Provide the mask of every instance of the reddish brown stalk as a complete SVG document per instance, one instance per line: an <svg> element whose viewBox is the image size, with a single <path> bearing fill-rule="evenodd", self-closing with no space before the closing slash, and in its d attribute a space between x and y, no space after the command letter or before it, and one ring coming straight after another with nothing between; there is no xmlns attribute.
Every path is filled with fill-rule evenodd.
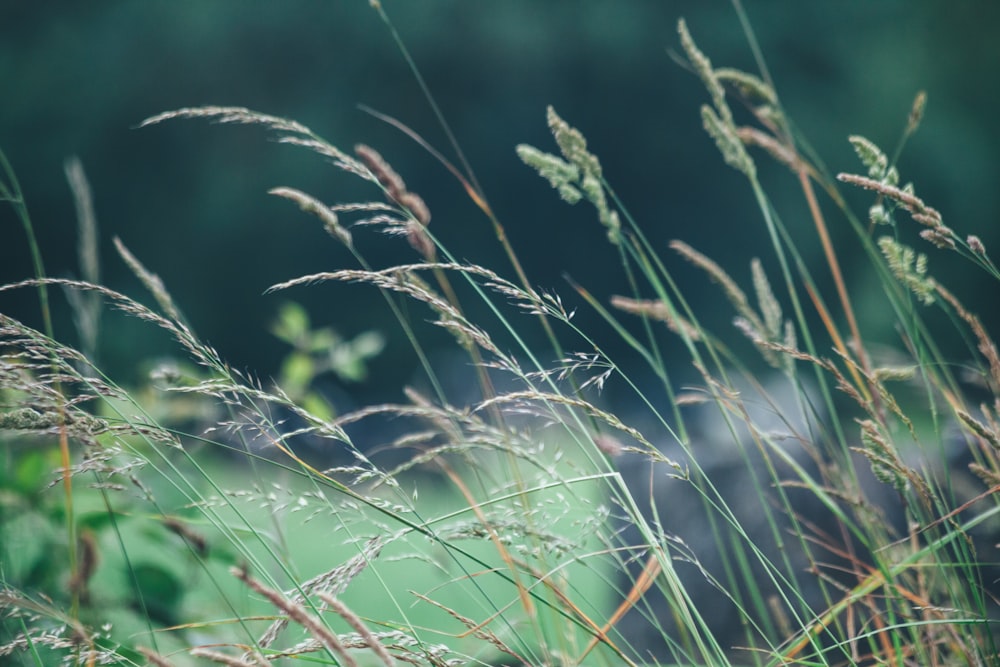
<svg viewBox="0 0 1000 667"><path fill-rule="evenodd" d="M483 196L455 166L416 132L405 124L394 117L384 114L364 105L360 105L361 110L384 122L396 128L408 136L440 162L459 182L476 205L489 217L493 220L494 214Z"/></svg>
<svg viewBox="0 0 1000 667"><path fill-rule="evenodd" d="M529 617L535 618L535 608L527 589L521 582L514 560L483 512L480 506L473 496L469 488L447 463L438 458L437 463L460 491L482 525L489 534L490 538L502 559L508 568L521 600L522 605Z"/></svg>
<svg viewBox="0 0 1000 667"><path fill-rule="evenodd" d="M835 346L838 350L845 358L850 359L847 348L836 327L829 312L825 307L817 293L813 290L809 284L805 284L804 287L833 341ZM871 401L872 399L866 383L862 382L862 378L853 364L848 364L848 370L854 379L855 385L862 393L864 401Z"/></svg>
<svg viewBox="0 0 1000 667"><path fill-rule="evenodd" d="M71 455L69 447L64 405L60 404L58 408L59 414L59 446L64 486L68 531L70 542L69 553L70 559L70 574L71 580L76 580L80 575L77 554L78 545L76 538L75 520L73 508L73 489ZM72 590L72 616L76 619L80 599L79 590ZM57 395L62 396L61 390L57 384Z"/></svg>
<svg viewBox="0 0 1000 667"><path fill-rule="evenodd" d="M880 588L889 588L908 601L916 608L931 610L935 608L932 602L924 596L914 592L895 581L888 580L882 571L857 559L856 557L828 542L817 542L833 555L851 562L854 567L853 572L859 579L858 584L842 599L824 611L808 630L804 636L781 653L781 661L793 661L811 641L830 625L836 617L842 613L851 613L855 602L863 602L872 610L874 623L879 629L888 627L879 610L867 599ZM879 632L879 640L883 645L884 656L892 656L895 652L887 633ZM977 500L1000 489L999 485L946 516L925 527L923 530L949 518Z"/></svg>
<svg viewBox="0 0 1000 667"><path fill-rule="evenodd" d="M820 182L816 170L799 154L790 138L781 138L784 133L779 134L777 127L764 116L756 114L759 121L774 133L775 137L769 136L753 128L740 128L738 133L743 143L756 145L767 151L772 157L792 170L798 178L808 205L847 320L851 335L856 343L858 358L865 373L871 374L870 361L865 351L857 322L830 237L810 179L815 178L841 207L844 203L835 189ZM838 350L847 358L851 357L828 312L813 291L806 285L812 300ZM849 369L854 381L867 400L878 400L855 370Z"/></svg>
<svg viewBox="0 0 1000 667"><path fill-rule="evenodd" d="M855 342L857 356L865 373L871 375L870 361L864 347L859 329L833 246L821 211L817 202L808 172L805 168L799 167L797 173L820 239L848 324L852 337ZM837 333L827 314L824 321L840 352L849 358L848 351L844 343ZM877 400L867 385L854 369L849 369L858 387L868 400ZM818 304L818 298L813 301Z"/></svg>
<svg viewBox="0 0 1000 667"><path fill-rule="evenodd" d="M612 627L617 619L610 622L601 628L552 581L550 577L526 563L519 561L519 565L528 571L540 582L544 585L558 598L560 603L573 614L595 634L582 654L576 659L575 664L581 664L586 656L599 642L605 644L617 653L618 657L631 667L636 667L634 662L627 658L622 651L607 635L608 630Z"/></svg>
<svg viewBox="0 0 1000 667"><path fill-rule="evenodd" d="M618 607L607 622L591 640L576 661L577 664L581 664L585 658L600 641L608 642L607 634L621 619L642 597L655 581L656 577L661 573L661 567L657 555L653 554L649 559L625 599Z"/></svg>

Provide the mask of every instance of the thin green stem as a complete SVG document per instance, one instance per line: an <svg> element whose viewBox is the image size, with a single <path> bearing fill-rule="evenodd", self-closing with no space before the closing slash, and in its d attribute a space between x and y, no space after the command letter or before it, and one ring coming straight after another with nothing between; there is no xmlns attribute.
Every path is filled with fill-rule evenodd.
<svg viewBox="0 0 1000 667"><path fill-rule="evenodd" d="M14 170L4 152L0 148L0 167L7 179L7 183L0 179L0 199L10 203L21 223L26 235L35 275L38 280L37 290L43 322L43 329L49 340L54 340L54 330L47 286L44 280L46 274L40 248L36 238L27 205ZM59 404L58 409L60 422L62 426L58 437L63 473L64 501L66 510L65 525L66 525L68 558L71 577L76 577L78 573L76 520L74 511L70 453L68 440L64 425L65 419L64 413L65 405ZM79 590L73 589L71 609L73 619L77 618L79 607ZM54 385L57 396L62 396L61 384L57 379ZM53 359L53 371L57 364Z"/></svg>

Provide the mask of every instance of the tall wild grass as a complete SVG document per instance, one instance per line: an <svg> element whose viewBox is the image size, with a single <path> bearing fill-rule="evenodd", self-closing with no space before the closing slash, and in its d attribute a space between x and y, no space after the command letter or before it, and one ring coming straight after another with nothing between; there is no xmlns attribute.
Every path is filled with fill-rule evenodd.
<svg viewBox="0 0 1000 667"><path fill-rule="evenodd" d="M752 192L772 253L728 269L679 238L665 252L642 231L567 110L547 109L551 146L517 146L517 155L568 203L591 207L608 240L594 260L619 265L632 290L605 302L572 282L560 293L536 287L464 158L455 166L399 120L383 117L444 163L494 231L506 261L485 267L453 255L434 234L445 225L374 146L338 147L296 121L236 107L185 108L150 117L141 126L190 120L253 125L357 178L357 188L334 204L287 186L270 192L308 215L352 255L352 265L290 278L270 290L289 294L328 283L356 284L389 307L425 374L421 386L399 387L398 402L342 411L314 387L319 374L358 375L382 344L377 333L347 341L313 325L301 307L287 306L275 331L294 348L277 383L234 368L198 334L159 277L116 238L115 247L147 294L139 300L101 285L89 188L79 163L66 167L81 218L81 280L49 277L14 170L3 155L0 194L28 234L36 275L0 290L35 290L44 316L40 330L0 313L0 435L3 445L0 509L0 654L5 664L252 665L312 663L347 665L810 664L995 665L996 490L1000 487L1000 357L990 334L930 266L934 251L957 252L993 280L1000 276L979 238L952 230L900 175L897 157L920 123L926 98L920 93L891 152L860 136L849 137L859 159L856 173L829 174L787 118L762 59L757 75L712 65L681 21L678 28L686 65L705 85L701 125ZM123 387L91 362L102 332L119 318L112 310L143 321L173 338L178 359L158 364L144 387ZM899 336L892 355L868 342L840 267L843 254L859 249L878 274L877 292ZM777 161L802 190L825 263L808 265L757 176L761 161ZM452 393L415 323L428 319L446 331L469 372L463 391ZM354 237L379 233L410 245L410 262L378 267L354 243ZM690 261L718 286L717 301L693 304L672 271ZM65 291L81 332L75 347L53 336L53 291ZM576 326L574 309L592 308L620 339L614 347ZM682 364L664 354L667 341L680 341L701 383L682 387L673 378ZM609 411L600 391L611 382L633 394L628 414ZM829 212L855 231L852 249L835 248L827 231ZM942 320L960 332L967 348L941 348L929 332ZM713 332L701 323L708 311L731 308L733 328ZM845 203L846 189L867 190L871 208L858 214ZM530 346L538 330L548 343Z"/></svg>

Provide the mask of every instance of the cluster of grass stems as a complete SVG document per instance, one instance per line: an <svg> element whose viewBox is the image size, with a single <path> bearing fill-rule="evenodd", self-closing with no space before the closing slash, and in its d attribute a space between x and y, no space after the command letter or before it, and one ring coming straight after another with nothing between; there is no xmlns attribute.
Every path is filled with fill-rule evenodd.
<svg viewBox="0 0 1000 667"><path fill-rule="evenodd" d="M260 666L296 657L320 664L523 664L527 665L636 664L648 658L624 642L617 624L628 610L661 623L648 600L660 594L681 632L664 630L665 663L976 665L995 663L990 598L968 532L993 517L1000 476L1000 356L980 323L927 269L927 258L903 240L960 253L992 279L1000 277L979 239L958 235L898 177L895 159L920 122L924 96L919 96L893 156L862 137L852 137L863 173L830 176L787 121L762 59L759 76L711 66L681 22L678 29L687 64L709 90L701 120L728 164L743 174L755 197L774 255L752 262L752 298L706 253L675 240L664 257L628 212L581 135L550 107L547 120L559 152L520 145L517 153L569 202L590 204L633 291L604 303L574 284L573 299L600 313L630 352L620 363L577 326L558 294L535 289L470 169L443 161L493 228L509 263L493 269L458 260L435 237L429 208L373 147L342 150L296 122L239 108L203 107L167 112L144 121L143 126L186 118L255 125L357 177L369 200L331 205L290 187L270 191L318 219L333 240L349 249L356 266L287 280L272 291L326 282L359 283L382 295L424 369L428 390L404 389L399 404L374 405L343 414L309 391L269 385L233 368L194 332L158 277L116 240L117 251L148 292L150 305L100 285L87 183L76 163L68 168L83 228L81 281L47 277L15 172L3 157L0 196L17 213L29 238L37 275L0 291L36 289L44 318L40 331L0 313L0 430L6 474L0 527L7 545L37 540L50 546L20 573L0 564L0 659L32 664L186 665L196 661ZM675 567L678 557L693 561L655 516L644 516L617 466L623 456L649 457L672 484L698 494L714 518L710 526L729 577L715 581L745 616L746 640L741 649L720 645ZM747 479L763 505L792 525L772 535L746 535L688 435L683 403L663 350L678 340L703 379L701 400L714 403L733 437L732 457L762 457L770 474ZM106 305L167 331L188 359L156 374L156 394L122 388L91 363ZM906 356L886 365L866 346L819 201L848 222L872 267ZM807 266L757 177L757 160L777 160L802 187L826 266ZM775 386L752 371L763 359L799 400L783 407L814 425L790 439L820 472L795 465L787 439L757 428L736 386ZM477 392L447 396L409 313L428 313L470 361ZM736 311L731 332L709 332L671 274L672 263L687 261L704 270ZM168 603L141 571L135 540L172 555L199 604ZM637 406L670 434L672 451L599 404L605 381L630 386ZM373 228L410 243L413 262L384 268L371 265L351 239ZM837 519L840 535L816 534L783 493L792 486L814 493ZM903 501L906 529L896 533L859 481L868 468ZM81 343L67 347L53 335L48 293L63 288L78 319ZM967 451L981 488L964 497L950 484L943 452L956 439ZM366 423L387 418L405 426L404 434L382 445L387 462L350 436ZM811 570L793 572L753 540L783 540L809 553ZM968 350L939 350L925 321L948 318L970 343ZM951 368L958 351L988 398L971 407ZM826 609L807 610L794 584L810 576L825 585ZM126 593L110 600L99 573L110 562L120 563ZM855 185L872 192L867 216L852 214L840 191ZM245 485L234 490L209 463L218 449ZM215 419L212 430L178 429L174 410ZM52 524L28 537L14 531L18 513ZM740 574L762 569L778 596L767 594ZM521 334L539 326L549 349L531 348ZM656 386L634 380L637 358L658 379ZM637 526L641 544L623 544L621 526ZM755 349L760 359L738 358L735 349ZM316 441L338 458L314 457ZM821 278L833 285L832 298L817 288ZM14 477L25 465L37 483ZM753 453L738 448L748 430ZM309 541L287 537L304 528Z"/></svg>

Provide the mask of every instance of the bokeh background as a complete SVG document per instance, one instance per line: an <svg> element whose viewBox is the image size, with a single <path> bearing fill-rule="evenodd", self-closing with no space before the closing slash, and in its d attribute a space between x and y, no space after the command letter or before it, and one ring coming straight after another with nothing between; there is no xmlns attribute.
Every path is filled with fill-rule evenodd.
<svg viewBox="0 0 1000 667"><path fill-rule="evenodd" d="M273 143L261 129L185 120L137 130L140 120L165 110L198 105L238 105L300 121L345 150L362 141L378 148L433 211L433 231L458 256L510 274L486 220L441 165L403 134L357 109L366 104L408 124L452 159L454 155L387 27L364 0L144 0L140 2L0 3L0 144L21 180L50 275L78 275L73 201L63 173L63 159L76 154L88 172L100 225L103 280L111 287L150 301L114 253L110 238L117 235L166 285L196 330L234 365L267 378L289 349L267 331L283 300L306 303L316 325L331 325L346 336L377 328L390 339L367 380L348 389L362 401L395 393L417 372L416 361L380 297L366 288L329 285L264 296L267 286L309 272L354 267L348 255L309 217L265 192L278 184L297 187L331 203L369 200L377 193L305 151ZM706 95L697 79L675 62L677 18L685 16L696 41L715 63L754 71L754 60L736 13L726 0L632 0L628 2L499 2L382 0L452 128L535 284L560 292L569 307L582 306L565 281L568 275L603 300L628 288L591 208L568 206L514 154L518 142L554 149L544 121L548 103L586 135L610 182L712 326L727 327L731 314L712 285L666 249L669 239L680 238L714 257L748 286L750 257L757 255L778 275L760 215L741 176L724 165L697 116ZM845 137L862 134L891 151L919 89L930 95L925 121L900 160L901 176L961 234L979 234L989 250L997 241L1000 68L1000 4L897 0L828 2L749 1L745 6L788 113L832 171L861 170ZM144 359L175 352L166 338L141 324L109 316L102 337L99 361L121 381L139 382ZM823 201L868 336L893 344L893 332L879 323L880 304L857 243L846 223ZM811 221L794 178L761 157L764 182L832 301ZM933 274L944 280L997 332L992 283L971 267L923 243ZM32 275L25 235L9 208L0 209L0 283ZM405 242L357 229L356 241L377 266L414 258ZM38 326L40 319L33 291L0 295L0 309ZM70 317L60 298L56 331L63 340L75 340ZM601 322L583 305L577 321L601 334ZM847 193L862 216L871 200L864 193Z"/></svg>

